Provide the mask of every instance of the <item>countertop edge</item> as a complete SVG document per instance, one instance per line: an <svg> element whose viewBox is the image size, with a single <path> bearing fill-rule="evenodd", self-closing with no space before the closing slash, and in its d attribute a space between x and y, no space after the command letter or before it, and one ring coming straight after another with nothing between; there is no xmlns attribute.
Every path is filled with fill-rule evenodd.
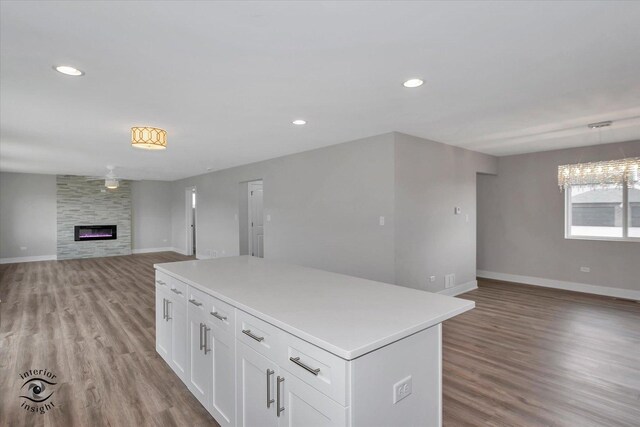
<svg viewBox="0 0 640 427"><path fill-rule="evenodd" d="M441 323L453 317L473 309L475 306L475 301L467 300L468 304L459 308L425 322L420 323L382 339L371 343L365 346L352 350L346 350L308 334L264 313L254 309L189 279L179 275L164 268L159 264L154 264L154 269L159 271L185 283L211 296L231 305L272 325L305 341L348 361L355 359L380 348L421 331Z"/></svg>

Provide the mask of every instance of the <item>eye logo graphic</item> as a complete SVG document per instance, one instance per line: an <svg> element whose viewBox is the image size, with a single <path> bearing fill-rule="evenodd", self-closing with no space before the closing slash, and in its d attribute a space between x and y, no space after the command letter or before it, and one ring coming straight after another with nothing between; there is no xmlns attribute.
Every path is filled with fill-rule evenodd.
<svg viewBox="0 0 640 427"><path fill-rule="evenodd" d="M19 397L24 399L21 404L21 407L28 412L43 414L56 406L50 399L54 393L57 384L54 380L56 375L45 369L43 370L31 370L19 375L21 378L26 381L22 384Z"/></svg>

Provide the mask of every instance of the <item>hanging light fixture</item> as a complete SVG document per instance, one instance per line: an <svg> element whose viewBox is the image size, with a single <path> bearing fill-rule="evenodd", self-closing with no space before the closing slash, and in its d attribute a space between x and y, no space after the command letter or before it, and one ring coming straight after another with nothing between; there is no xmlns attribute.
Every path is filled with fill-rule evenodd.
<svg viewBox="0 0 640 427"><path fill-rule="evenodd" d="M632 157L623 159L606 161L572 164L558 166L558 184L561 190L567 189L570 185L583 185L597 187L612 185L619 186L623 186L625 182L630 185L640 182L640 157Z"/></svg>
<svg viewBox="0 0 640 427"><path fill-rule="evenodd" d="M138 148L152 150L163 150L167 148L167 138L166 131L160 128L148 127L131 127L131 143L133 147Z"/></svg>

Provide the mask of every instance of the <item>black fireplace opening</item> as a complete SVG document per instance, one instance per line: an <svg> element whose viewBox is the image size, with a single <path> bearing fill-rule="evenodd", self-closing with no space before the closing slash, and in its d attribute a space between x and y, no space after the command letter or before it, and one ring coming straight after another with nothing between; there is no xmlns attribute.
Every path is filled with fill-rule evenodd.
<svg viewBox="0 0 640 427"><path fill-rule="evenodd" d="M77 241L102 240L110 240L117 239L117 225L83 225L79 226L74 226L74 240Z"/></svg>

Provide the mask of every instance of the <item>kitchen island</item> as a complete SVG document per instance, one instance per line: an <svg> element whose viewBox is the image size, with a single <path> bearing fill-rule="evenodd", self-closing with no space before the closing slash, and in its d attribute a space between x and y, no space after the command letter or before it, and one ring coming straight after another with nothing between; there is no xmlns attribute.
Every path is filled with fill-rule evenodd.
<svg viewBox="0 0 640 427"><path fill-rule="evenodd" d="M156 264L156 349L221 426L407 426L441 426L441 322L473 308L475 302L378 282L246 256Z"/></svg>

